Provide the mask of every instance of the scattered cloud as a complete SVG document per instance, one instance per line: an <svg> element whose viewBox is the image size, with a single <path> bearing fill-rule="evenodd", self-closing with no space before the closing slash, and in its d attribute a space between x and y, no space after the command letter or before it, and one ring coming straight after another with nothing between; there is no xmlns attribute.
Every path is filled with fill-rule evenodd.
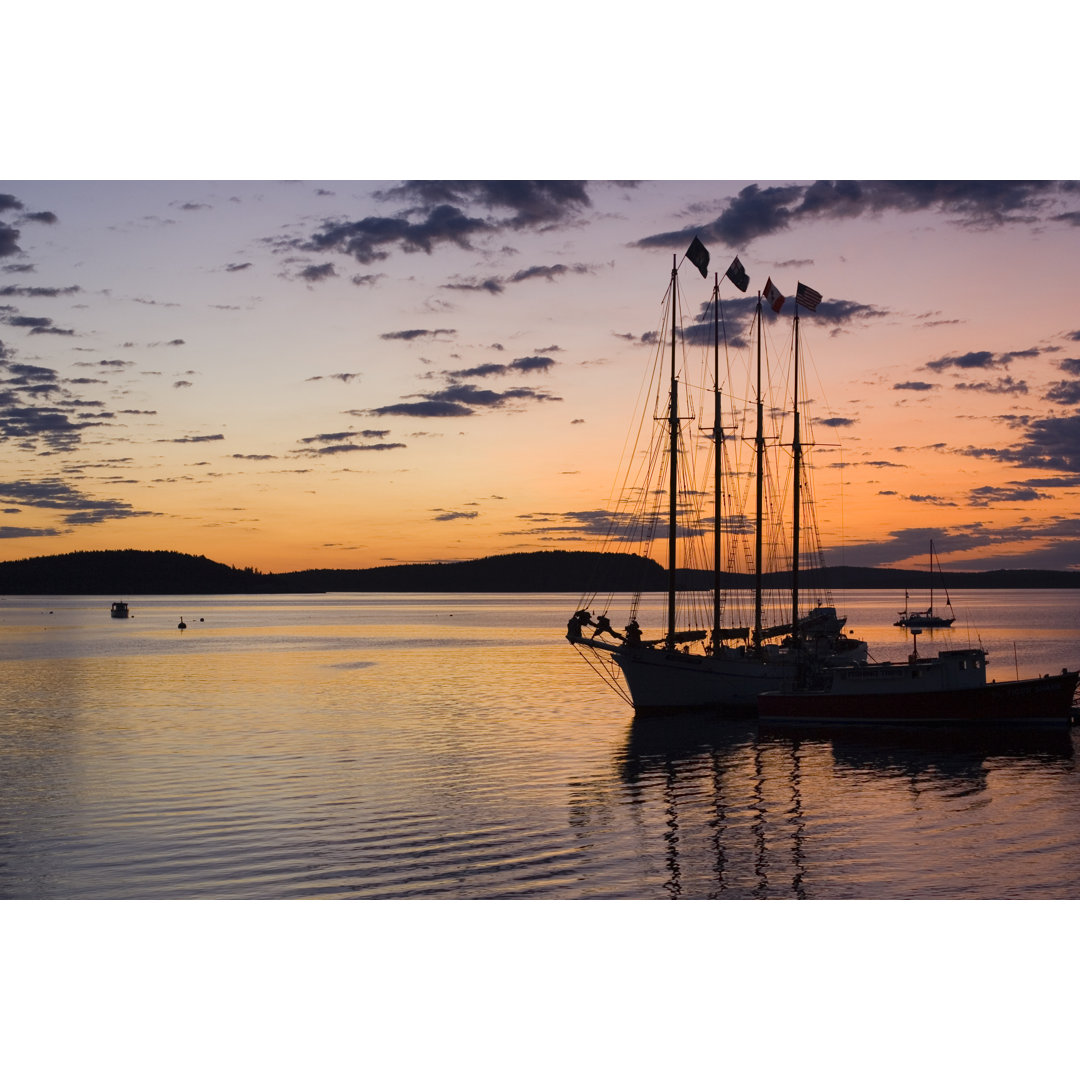
<svg viewBox="0 0 1080 1080"><path fill-rule="evenodd" d="M435 509L431 512L436 515L431 520L443 522L457 520L471 520L476 518L480 515L478 511L447 511Z"/></svg>
<svg viewBox="0 0 1080 1080"><path fill-rule="evenodd" d="M442 336L452 336L456 334L456 330L452 329L441 328L432 330L424 329L414 329L395 331L380 334L380 339L389 341L400 340L409 342L417 340L437 340Z"/></svg>
<svg viewBox="0 0 1080 1080"><path fill-rule="evenodd" d="M356 220L326 219L317 230L304 237L278 238L269 241L279 251L291 250L341 253L366 266L387 259L391 251L431 254L437 247L448 243L470 251L475 241L519 230L539 231L575 221L591 204L585 181L408 181L376 193L379 201L402 204L402 209L394 216L369 215Z"/></svg>
<svg viewBox="0 0 1080 1080"><path fill-rule="evenodd" d="M767 187L749 184L728 200L718 218L637 240L637 246L666 248L689 243L697 234L706 245L713 241L740 252L756 239L780 233L802 224L876 216L886 212L902 213L931 212L942 214L960 228L985 229L1014 224L1035 224L1046 219L1072 221L1069 216L1054 213L1063 202L1075 201L1076 190L1068 181L887 181L818 181L808 184L791 184Z"/></svg>

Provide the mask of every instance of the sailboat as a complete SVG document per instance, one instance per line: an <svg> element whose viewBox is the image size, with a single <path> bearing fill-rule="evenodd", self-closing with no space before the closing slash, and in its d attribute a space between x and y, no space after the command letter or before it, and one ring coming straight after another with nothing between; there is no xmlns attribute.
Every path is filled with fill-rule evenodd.
<svg viewBox="0 0 1080 1080"><path fill-rule="evenodd" d="M692 409L681 412L678 357L678 265L674 258L668 294L670 355L666 408L657 410L664 452L649 453L648 460L661 463L667 477L635 484L640 493L666 487L667 591L663 635L647 638L638 622L641 594L634 594L624 632L613 628L606 609L599 614L589 611L591 600L585 597L568 623L567 638L633 707L638 715L700 708L731 717L755 715L760 694L794 687L808 664L849 663L866 658L866 643L843 633L846 621L825 601L804 612L799 580L804 445L800 429L798 302L794 322L794 402L791 453L793 470L789 609L779 618L765 619L765 528L777 524L766 520L765 472L766 444L762 366L762 298L759 294L754 315L756 354L754 465L755 496L752 623L725 626L725 592L722 587L723 485L724 432L719 357L719 275L714 275L713 429L707 439L713 458L713 489L711 615L703 604L696 613L701 619L695 626L688 611L680 621L679 602L689 590L681 589L678 538L692 539L705 517L693 500L697 480L679 467L696 445L682 427L695 419ZM725 275L744 291L749 280L737 257ZM656 398L662 398L661 365L667 337L658 335ZM707 267L708 254L697 239L686 254L706 276L694 248ZM803 305L813 310L821 296L799 284ZM769 280L765 292L777 313L784 299ZM638 518L651 522L662 517L662 511L639 509ZM689 524L680 524L680 511L689 512ZM739 522L731 524L737 537Z"/></svg>
<svg viewBox="0 0 1080 1080"><path fill-rule="evenodd" d="M955 620L955 615L948 618L934 614L934 567L935 555L933 541L931 537L929 558L930 564L930 600L928 608L923 611L908 611L908 593L905 589L905 609L899 613L900 617L893 625L908 628L950 628ZM952 611L951 601L946 585L946 606ZM938 573L941 574L940 563L938 563Z"/></svg>

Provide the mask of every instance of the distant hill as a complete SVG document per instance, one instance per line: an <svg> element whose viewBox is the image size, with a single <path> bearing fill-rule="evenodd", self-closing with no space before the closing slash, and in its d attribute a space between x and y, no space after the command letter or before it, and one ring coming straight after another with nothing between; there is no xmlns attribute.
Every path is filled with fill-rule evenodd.
<svg viewBox="0 0 1080 1080"><path fill-rule="evenodd" d="M109 595L119 599L136 595L288 593L307 592L584 592L599 580L615 591L651 591L666 588L666 574L656 562L634 555L579 552L520 553L452 563L410 564L352 570L311 570L268 575L250 568L238 569L197 556L165 551L112 550L76 552L0 563L0 594Z"/></svg>
<svg viewBox="0 0 1080 1080"><path fill-rule="evenodd" d="M409 564L351 570L308 570L273 575L229 566L198 556L166 551L112 550L76 552L0 563L0 595L105 595L120 599L138 595L227 594L325 592L562 592L580 595L588 591L653 592L667 589L666 571L653 560L636 555L557 551L509 554L459 562ZM800 577L804 589L817 587L823 576L830 589L909 589L914 607L922 603L931 583L929 572L874 568L840 567L825 571L805 570ZM933 577L936 589L1080 588L1080 573L1068 571L1000 570L980 573L947 572ZM708 587L711 576L702 572L682 571L678 576L680 588ZM749 576L721 575L724 586L750 585ZM766 575L765 584L771 588L786 587L787 575Z"/></svg>
<svg viewBox="0 0 1080 1080"><path fill-rule="evenodd" d="M0 594L110 595L118 599L140 594L224 594L269 591L263 583L264 576L250 569L240 570L210 560L205 557L163 551L108 550L104 551L81 551L63 555L45 556L0 563Z"/></svg>

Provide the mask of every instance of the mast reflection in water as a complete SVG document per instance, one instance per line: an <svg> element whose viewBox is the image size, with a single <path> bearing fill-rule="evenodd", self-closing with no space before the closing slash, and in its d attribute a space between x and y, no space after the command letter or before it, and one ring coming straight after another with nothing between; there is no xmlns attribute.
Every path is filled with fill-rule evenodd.
<svg viewBox="0 0 1080 1080"><path fill-rule="evenodd" d="M1068 870L1068 881L1037 882L1041 826L1034 815L1033 792L1023 790L1023 778L1048 771L1074 776L1073 734L1063 729L1011 732L881 730L773 732L752 725L719 724L704 715L635 719L614 764L636 834L633 843L644 878L671 898L790 898L995 896L1022 895L1029 886L1050 895L1077 895L1077 867ZM995 858L987 859L987 833L977 828L978 839L964 834L982 818L994 839ZM588 817L579 806L574 817L581 823Z"/></svg>

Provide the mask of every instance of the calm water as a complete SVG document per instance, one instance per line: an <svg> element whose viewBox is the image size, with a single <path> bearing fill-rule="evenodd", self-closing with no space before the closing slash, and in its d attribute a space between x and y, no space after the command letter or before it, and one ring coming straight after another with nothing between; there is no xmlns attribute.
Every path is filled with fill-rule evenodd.
<svg viewBox="0 0 1080 1080"><path fill-rule="evenodd" d="M893 731L783 734L699 719L634 721L626 705L595 676L562 637L577 596L341 595L291 597L132 597L130 620L109 619L110 598L11 597L0 602L0 897L7 898L1041 898L1080 898L1080 777L1077 770L1077 727L1011 737ZM958 629L921 638L920 650L978 640L991 651L992 677L1032 676L1080 662L1080 596L1067 591L954 594ZM854 592L838 601L877 659L900 658L910 647L892 623L899 605L889 592Z"/></svg>

